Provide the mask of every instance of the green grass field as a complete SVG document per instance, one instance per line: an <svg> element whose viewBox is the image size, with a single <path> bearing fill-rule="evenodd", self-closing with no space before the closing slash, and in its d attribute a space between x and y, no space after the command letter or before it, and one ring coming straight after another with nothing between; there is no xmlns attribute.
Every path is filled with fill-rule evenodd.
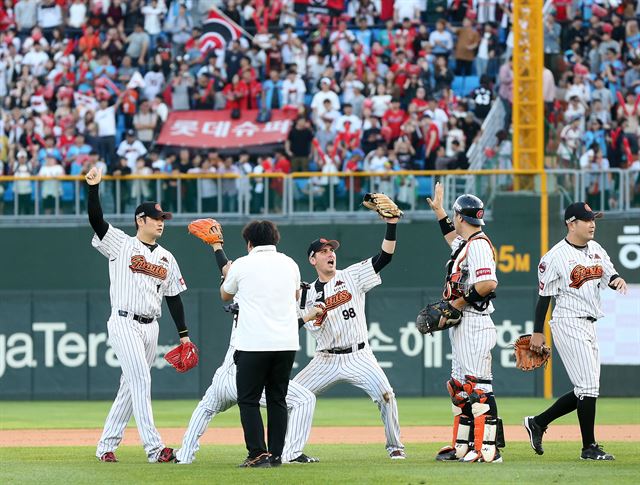
<svg viewBox="0 0 640 485"><path fill-rule="evenodd" d="M2 401L0 405L0 429L48 429L101 428L111 405L108 401L48 401L22 402ZM314 418L314 426L380 426L380 418L376 405L366 398L320 398L317 402ZM446 398L407 398L399 397L398 402L401 426L428 425L447 425L451 422L450 400ZM597 405L597 424L640 424L640 398L600 398ZM153 407L155 420L158 427L185 427L198 400L154 400ZM505 424L520 424L523 416L538 413L550 405L552 401L536 398L498 398L499 413ZM212 425L218 427L238 427L240 420L237 406L216 417ZM577 424L577 416L573 413L557 421L558 424Z"/></svg>
<svg viewBox="0 0 640 485"><path fill-rule="evenodd" d="M272 469L235 469L246 453L242 446L203 446L194 465L148 464L140 447L127 445L118 450L119 464L100 463L95 460L93 447L0 448L0 484L76 484L152 483L156 484L197 483L241 483L314 484L353 483L416 484L447 483L460 480L482 483L636 483L640 481L640 441L630 443L606 442L605 449L616 456L616 462L583 462L578 459L580 443L547 442L545 456L536 456L527 443L507 443L502 464L480 464L436 463L433 458L441 444L408 444L406 461L390 461L382 444L354 445L308 445L306 452L322 459L321 463L304 465L287 465ZM101 428L110 402L1 402L0 407L0 429L77 428ZM350 426L381 425L377 408L369 399L339 399L319 398L313 426ZM400 425L448 425L451 420L449 400L444 398L399 398ZM597 424L640 424L640 399L603 399L598 400ZM185 427L197 400L154 401L154 413L158 427ZM541 399L501 398L498 402L505 424L520 424L523 415L539 412L551 403ZM238 408L233 408L212 421L213 426L239 426ZM556 422L564 424L578 424L574 413ZM474 466L473 475L459 469L466 466Z"/></svg>

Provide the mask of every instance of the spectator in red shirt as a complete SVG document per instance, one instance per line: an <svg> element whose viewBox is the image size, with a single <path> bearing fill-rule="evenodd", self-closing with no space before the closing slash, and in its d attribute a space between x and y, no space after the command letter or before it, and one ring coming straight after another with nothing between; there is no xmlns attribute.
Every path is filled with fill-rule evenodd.
<svg viewBox="0 0 640 485"><path fill-rule="evenodd" d="M391 102L391 106L384 114L382 118L383 126L388 126L391 130L391 140L397 139L401 133L401 127L407 119L408 116L406 112L400 108L400 101L395 97Z"/></svg>
<svg viewBox="0 0 640 485"><path fill-rule="evenodd" d="M94 49L98 49L101 47L101 43L99 33L94 31L93 26L87 25L83 36L79 39L78 46L79 52L84 53L90 51Z"/></svg>
<svg viewBox="0 0 640 485"><path fill-rule="evenodd" d="M437 149L440 145L440 134L436 124L429 115L425 115L422 121L421 126L424 139L426 164L425 165L425 170L435 170L435 161L437 157Z"/></svg>
<svg viewBox="0 0 640 485"><path fill-rule="evenodd" d="M261 95L262 91L262 86L260 82L256 80L252 73L253 72L249 69L242 71L242 81L246 87L246 105L247 109L256 110L259 106L259 99Z"/></svg>
<svg viewBox="0 0 640 485"><path fill-rule="evenodd" d="M226 108L232 110L247 109L248 105L248 87L240 78L238 74L237 74L232 77L232 82L228 84L224 87L223 92L227 99L227 103Z"/></svg>

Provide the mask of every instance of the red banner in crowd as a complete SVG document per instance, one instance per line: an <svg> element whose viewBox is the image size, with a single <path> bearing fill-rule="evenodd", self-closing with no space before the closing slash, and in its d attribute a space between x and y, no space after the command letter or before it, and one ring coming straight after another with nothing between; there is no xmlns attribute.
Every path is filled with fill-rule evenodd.
<svg viewBox="0 0 640 485"><path fill-rule="evenodd" d="M231 119L230 110L215 111L177 111L171 112L161 131L157 144L201 148L230 149L273 144L284 143L293 125L293 120L296 115L295 111L272 110L270 122L262 123L256 122L258 110L243 110L239 119Z"/></svg>
<svg viewBox="0 0 640 485"><path fill-rule="evenodd" d="M345 0L294 0L294 12L306 14L305 13L341 15L345 8Z"/></svg>

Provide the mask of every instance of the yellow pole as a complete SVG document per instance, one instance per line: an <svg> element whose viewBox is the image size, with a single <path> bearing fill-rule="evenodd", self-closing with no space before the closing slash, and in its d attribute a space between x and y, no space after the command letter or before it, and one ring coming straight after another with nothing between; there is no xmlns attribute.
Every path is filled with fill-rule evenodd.
<svg viewBox="0 0 640 485"><path fill-rule="evenodd" d="M541 256L547 253L549 249L549 237L548 233L549 221L547 175L544 169L544 164L540 161L541 169L540 173L541 179L540 210L541 219L540 234L540 244ZM553 365L553 359L550 359L544 371L544 399L551 399L553 396L553 377L552 373ZM550 306L545 319L545 327L544 332L547 343L550 347L552 338L550 328L548 324L551 312Z"/></svg>

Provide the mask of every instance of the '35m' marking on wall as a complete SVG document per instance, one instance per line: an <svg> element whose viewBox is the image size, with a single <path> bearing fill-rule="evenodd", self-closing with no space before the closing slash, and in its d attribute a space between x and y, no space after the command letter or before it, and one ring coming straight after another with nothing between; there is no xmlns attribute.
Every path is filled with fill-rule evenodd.
<svg viewBox="0 0 640 485"><path fill-rule="evenodd" d="M514 245L502 245L497 248L496 254L497 270L503 273L518 272L529 272L531 265L530 253L517 253Z"/></svg>

